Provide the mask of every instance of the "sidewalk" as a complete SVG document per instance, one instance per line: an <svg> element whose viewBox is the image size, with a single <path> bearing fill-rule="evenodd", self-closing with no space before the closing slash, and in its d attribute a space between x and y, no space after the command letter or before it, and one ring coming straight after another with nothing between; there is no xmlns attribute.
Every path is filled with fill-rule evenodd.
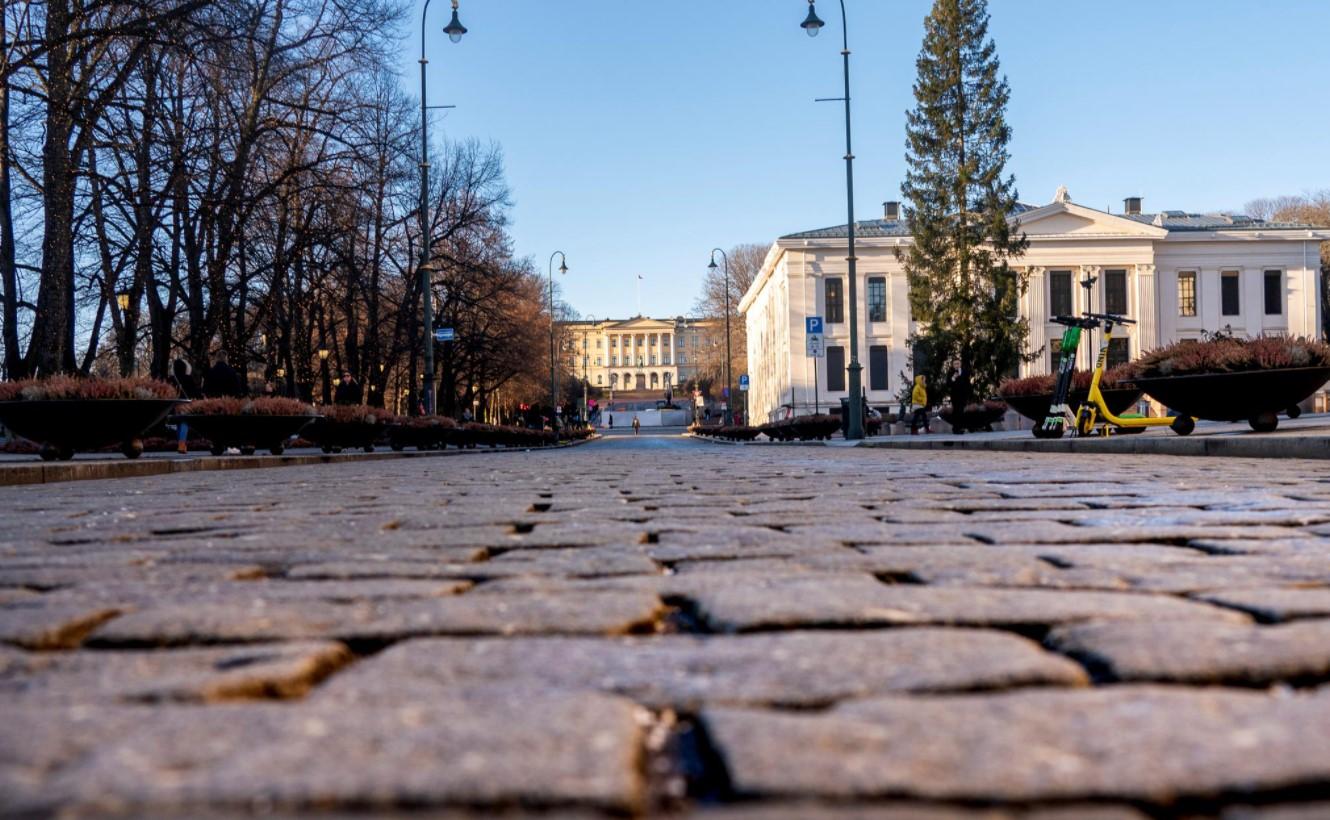
<svg viewBox="0 0 1330 820"><path fill-rule="evenodd" d="M1307 414L1295 420L1280 418L1279 429L1270 433L1256 433L1245 423L1198 421L1195 432L1184 438L1165 428L1150 429L1140 433L1101 438L1066 438L1054 440L1035 439L1029 429L988 433L879 436L859 442L859 446L890 449L1070 453L1082 452L1151 455L1214 456L1252 458L1293 458L1330 459L1330 414Z"/></svg>

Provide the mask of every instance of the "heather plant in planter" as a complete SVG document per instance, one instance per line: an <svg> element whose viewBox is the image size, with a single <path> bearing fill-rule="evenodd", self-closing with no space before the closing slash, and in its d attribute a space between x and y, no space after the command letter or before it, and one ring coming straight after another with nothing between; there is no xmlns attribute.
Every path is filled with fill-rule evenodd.
<svg viewBox="0 0 1330 820"><path fill-rule="evenodd" d="M1135 362L1138 373L1135 381L1144 391L1179 414L1205 419L1228 421L1246 420L1259 433L1276 429L1280 411L1295 419L1301 413L1298 404L1330 380L1330 345L1304 337L1270 336L1247 339L1218 334L1204 340L1183 340L1148 352Z"/></svg>
<svg viewBox="0 0 1330 820"><path fill-rule="evenodd" d="M447 446L452 433L457 427L456 422L450 418L436 415L426 416L398 417L389 424L388 431L390 446L394 451L401 451L410 445L419 450L439 449Z"/></svg>
<svg viewBox="0 0 1330 820"><path fill-rule="evenodd" d="M178 401L176 389L168 383L146 378L121 378L103 379L65 376L52 377L0 383L0 422L16 434L40 445L38 452L43 460L70 459L76 450L91 450L117 444L127 458L137 458L143 451L142 434L162 420Z"/></svg>
<svg viewBox="0 0 1330 820"><path fill-rule="evenodd" d="M373 452L375 443L386 434L388 426L395 421L395 416L386 410L359 405L336 405L323 407L320 418L311 423L302 434L317 444L325 453L340 452L346 448L359 448L368 453Z"/></svg>
<svg viewBox="0 0 1330 820"><path fill-rule="evenodd" d="M236 447L245 455L253 454L257 448L266 448L274 455L280 455L284 451L287 441L318 417L312 407L296 400L277 397L267 397L252 399L230 398L216 398L193 401L183 406L176 420L185 422L210 440L212 455L222 455L228 447Z"/></svg>
<svg viewBox="0 0 1330 820"><path fill-rule="evenodd" d="M1044 374L1017 379L1008 379L1001 384L998 391L1000 397L1020 414L1036 422L1042 422L1048 415L1056 385L1056 374ZM1136 367L1132 364L1123 364L1105 371L1101 379L1100 389L1110 410L1116 415L1126 412L1140 398L1142 391L1133 383ZM1087 400L1093 371L1078 370L1073 372L1073 380L1068 402L1074 415L1079 406Z"/></svg>
<svg viewBox="0 0 1330 820"><path fill-rule="evenodd" d="M840 427L839 417L827 414L801 416L767 423L760 427L759 431L775 441L808 440L828 440Z"/></svg>

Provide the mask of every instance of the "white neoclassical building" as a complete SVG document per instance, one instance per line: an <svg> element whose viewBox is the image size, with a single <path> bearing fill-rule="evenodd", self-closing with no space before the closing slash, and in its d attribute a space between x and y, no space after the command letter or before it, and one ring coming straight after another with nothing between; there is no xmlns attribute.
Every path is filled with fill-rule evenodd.
<svg viewBox="0 0 1330 820"><path fill-rule="evenodd" d="M1249 336L1271 333L1320 336L1319 243L1330 239L1330 230L1227 214L1195 214L1182 211L1142 212L1140 198L1128 198L1123 213L1114 214L1075 204L1062 188L1051 204L1024 208L1014 219L1030 239L1028 252L1013 264L1029 273L1029 286L1020 303L1021 314L1031 319L1030 351L1043 351L1037 360L1022 367L1022 376L1049 371L1062 331L1048 317L1087 310L1125 314L1138 322L1113 349L1111 359L1124 361L1158 345L1223 329ZM845 364L848 360L846 231L844 225L783 236L771 246L759 275L738 306L747 324L751 410L755 420L814 411L814 361L805 355L805 316L823 316L826 330L826 358L817 361L818 408L825 412L846 396ZM895 250L911 241L897 203L888 202L882 219L857 223L859 354L868 401L883 408L895 404L909 365L906 342L913 328L909 310L907 278ZM1081 366L1089 367L1094 352L1083 345Z"/></svg>
<svg viewBox="0 0 1330 820"><path fill-rule="evenodd" d="M681 385L696 376L700 368L716 359L723 340L723 323L713 319L686 318L660 319L640 316L622 320L584 320L561 323L562 351L569 371L580 377L585 376L589 385L618 392L662 392L668 387Z"/></svg>

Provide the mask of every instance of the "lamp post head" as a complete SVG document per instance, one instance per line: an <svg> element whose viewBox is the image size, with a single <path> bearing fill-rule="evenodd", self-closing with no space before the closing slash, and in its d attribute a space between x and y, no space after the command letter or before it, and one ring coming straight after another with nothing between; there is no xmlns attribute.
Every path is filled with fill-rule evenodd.
<svg viewBox="0 0 1330 820"><path fill-rule="evenodd" d="M118 306L121 311L127 311L130 305L131 297L128 291L118 292L116 297Z"/></svg>
<svg viewBox="0 0 1330 820"><path fill-rule="evenodd" d="M458 43L467 32L467 28L462 25L459 18L457 0L452 3L452 14L450 22L442 31L448 35L450 40L454 43Z"/></svg>
<svg viewBox="0 0 1330 820"><path fill-rule="evenodd" d="M713 253L710 259L709 265L707 266L710 271L714 272L718 267L715 261Z"/></svg>
<svg viewBox="0 0 1330 820"><path fill-rule="evenodd" d="M330 354L330 349L322 348L317 351L320 361L326 361Z"/></svg>
<svg viewBox="0 0 1330 820"><path fill-rule="evenodd" d="M560 274L567 274L568 268L566 264L566 260L561 260L561 264L559 270Z"/></svg>
<svg viewBox="0 0 1330 820"><path fill-rule="evenodd" d="M814 3L814 0L809 0L809 6L808 15L800 25L810 37L817 37L821 28L826 24L816 15Z"/></svg>

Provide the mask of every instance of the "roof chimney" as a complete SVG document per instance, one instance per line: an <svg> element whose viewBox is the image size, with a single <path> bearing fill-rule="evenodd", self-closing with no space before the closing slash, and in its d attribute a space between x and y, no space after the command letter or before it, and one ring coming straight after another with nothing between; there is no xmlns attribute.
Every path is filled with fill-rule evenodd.
<svg viewBox="0 0 1330 820"><path fill-rule="evenodd" d="M1138 196L1130 197L1124 199L1124 205L1125 213L1129 215L1138 215L1142 213L1142 198Z"/></svg>
<svg viewBox="0 0 1330 820"><path fill-rule="evenodd" d="M883 203L884 207L884 219L887 221L898 221L900 217L900 203L897 201L887 201Z"/></svg>

